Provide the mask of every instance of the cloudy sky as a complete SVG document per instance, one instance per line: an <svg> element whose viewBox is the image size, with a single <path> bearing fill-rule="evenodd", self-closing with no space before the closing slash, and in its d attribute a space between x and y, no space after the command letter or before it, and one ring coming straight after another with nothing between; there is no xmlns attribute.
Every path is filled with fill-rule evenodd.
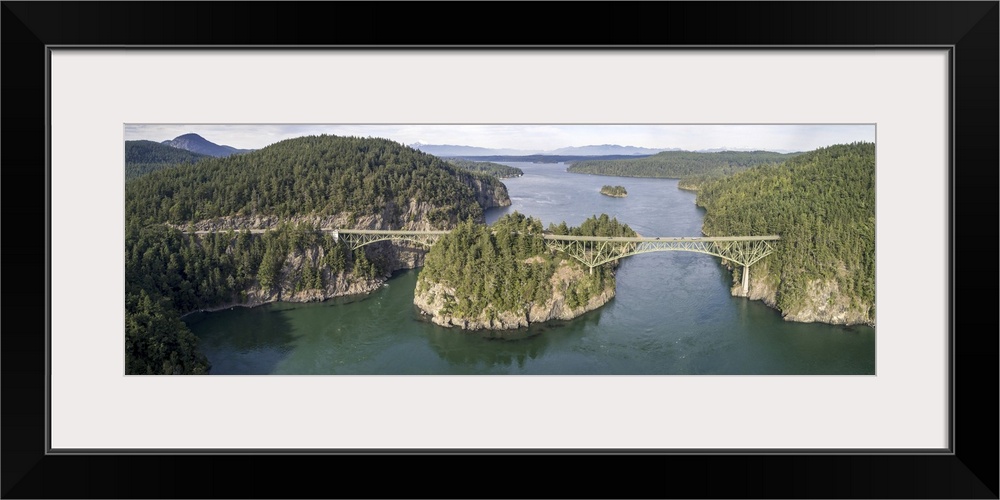
<svg viewBox="0 0 1000 500"><path fill-rule="evenodd" d="M188 133L197 133L209 141L242 149L258 149L282 140L301 136L322 134L385 138L409 145L413 143L459 145L490 148L544 151L573 146L612 144L662 149L675 148L690 150L719 148L806 151L834 144L858 141L875 142L875 128L874 124L822 125L558 125L553 124L531 125L308 125L243 124L237 125L214 124L125 124L125 140L150 140L160 142Z"/></svg>

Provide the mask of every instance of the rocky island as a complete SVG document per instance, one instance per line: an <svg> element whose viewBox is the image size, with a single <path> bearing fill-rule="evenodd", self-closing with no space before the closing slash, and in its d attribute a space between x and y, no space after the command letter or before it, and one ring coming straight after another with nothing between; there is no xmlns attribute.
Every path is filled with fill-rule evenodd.
<svg viewBox="0 0 1000 500"><path fill-rule="evenodd" d="M523 328L531 324L558 319L568 320L599 307L615 296L614 266L609 264L595 268L593 273L580 263L558 252L549 250L542 236L543 230L540 220L515 213L503 217L491 226L463 223L437 243L427 255L424 267L418 279L413 304L435 324L469 330L489 329L500 330ZM551 233L584 236L635 236L634 230L603 214L586 220L580 227L568 228L565 223L548 228Z"/></svg>
<svg viewBox="0 0 1000 500"><path fill-rule="evenodd" d="M614 186L604 185L599 192L603 195L614 197L623 198L627 196L627 190L622 186L618 185Z"/></svg>

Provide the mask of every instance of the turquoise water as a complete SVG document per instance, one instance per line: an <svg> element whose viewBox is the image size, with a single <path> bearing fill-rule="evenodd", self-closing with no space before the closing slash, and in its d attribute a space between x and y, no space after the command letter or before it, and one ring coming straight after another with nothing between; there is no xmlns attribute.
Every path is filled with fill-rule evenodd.
<svg viewBox="0 0 1000 500"><path fill-rule="evenodd" d="M875 374L875 329L868 327L784 322L778 312L758 302L730 296L730 274L710 255L669 251L628 257L617 270L617 296L604 306L571 321L547 323L512 332L470 332L440 327L425 321L411 303L418 270L399 272L382 289L365 296L339 298L321 303L301 304L282 303L191 315L184 319L200 339L200 347L212 363L212 374L352 374L375 375L430 374ZM513 206L487 212L488 223L513 210L543 219L544 225L564 221L575 226L591 215L607 212L645 236L699 236L703 211L694 205L695 194L677 189L677 180L626 178L568 174L564 164L508 163L524 170L525 176L506 180ZM605 184L625 185L627 198L601 196L598 189Z"/></svg>

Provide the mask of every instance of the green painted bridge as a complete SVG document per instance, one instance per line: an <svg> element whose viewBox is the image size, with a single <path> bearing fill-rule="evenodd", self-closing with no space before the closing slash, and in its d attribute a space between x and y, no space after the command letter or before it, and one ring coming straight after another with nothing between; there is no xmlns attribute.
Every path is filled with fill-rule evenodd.
<svg viewBox="0 0 1000 500"><path fill-rule="evenodd" d="M780 236L672 237L597 237L542 234L549 248L560 251L589 267L591 273L595 267L630 256L646 253L672 251L692 252L712 255L743 266L742 281L744 295L748 291L749 267L773 252L773 242L780 240ZM364 230L325 229L322 231L331 232L336 240L342 240L355 250L369 244L382 241L408 242L430 247L449 231Z"/></svg>
<svg viewBox="0 0 1000 500"><path fill-rule="evenodd" d="M780 240L779 236L671 237L597 237L542 234L549 248L560 251L588 266L592 274L594 267L634 255L656 252L675 251L691 252L712 255L743 266L742 283L744 295L748 292L749 267L774 252L774 242ZM344 242L353 250L378 242L387 241L400 243L407 242L429 248L449 231L333 229L321 229L322 232L331 233L335 240ZM217 231L195 231L195 234L207 234ZM253 229L250 233L262 233L267 230Z"/></svg>

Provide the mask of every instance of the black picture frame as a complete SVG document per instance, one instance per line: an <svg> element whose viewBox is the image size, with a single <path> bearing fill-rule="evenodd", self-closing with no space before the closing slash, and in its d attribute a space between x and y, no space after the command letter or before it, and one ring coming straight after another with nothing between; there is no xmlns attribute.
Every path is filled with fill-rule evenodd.
<svg viewBox="0 0 1000 500"><path fill-rule="evenodd" d="M10 283L35 285L31 292L6 295L2 348L2 494L4 498L379 497L488 497L891 498L998 498L997 316L968 306L982 299L997 304L989 254L982 254L982 242L997 242L998 106L998 1L982 2L733 2L555 3L552 10L573 15L550 15L536 3L390 3L148 2L2 2L3 146L0 155L7 179L4 221L9 241L2 247ZM298 454L48 454L46 436L48 227L47 185L47 46L81 47L136 46L258 47L355 45L372 46L567 46L572 46L691 47L951 47L953 93L950 251L952 453L939 454L562 454L519 453L306 455ZM360 480L374 469L384 478L374 484ZM329 477L313 477L305 471L316 468L332 471ZM448 19L466 19L474 29L459 29ZM483 486L469 491L467 478ZM564 465L575 472L563 478Z"/></svg>

